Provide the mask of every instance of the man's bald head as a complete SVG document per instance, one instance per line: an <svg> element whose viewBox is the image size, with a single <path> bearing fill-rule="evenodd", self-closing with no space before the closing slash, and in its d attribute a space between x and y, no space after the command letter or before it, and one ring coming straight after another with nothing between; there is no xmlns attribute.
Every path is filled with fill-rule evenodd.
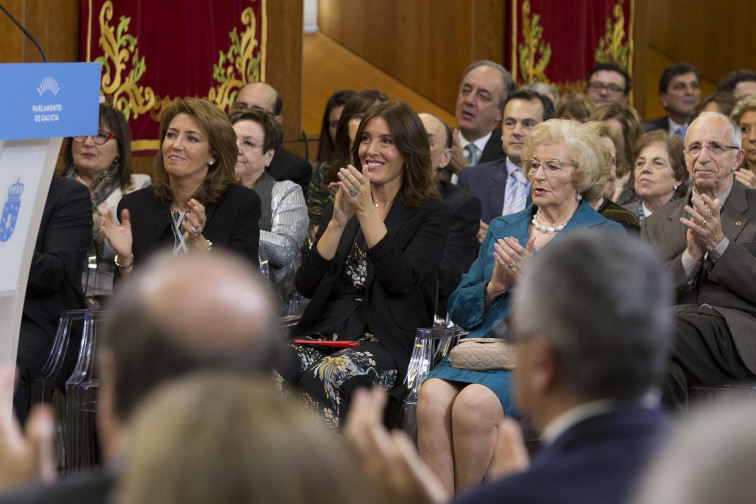
<svg viewBox="0 0 756 504"><path fill-rule="evenodd" d="M452 154L452 136L451 131L445 123L441 119L434 115L429 113L420 113L419 116L428 134L430 147L432 169L435 176L448 165L451 160Z"/></svg>
<svg viewBox="0 0 756 504"><path fill-rule="evenodd" d="M256 272L235 256L218 253L212 255L160 256L135 272L116 292L108 305L109 315L102 342L114 369L102 374L114 376L113 392L116 413L124 421L135 406L157 385L168 379L205 368L268 373L281 353L282 341L278 334L277 307L266 287L262 285Z"/></svg>
<svg viewBox="0 0 756 504"><path fill-rule="evenodd" d="M274 87L264 82L247 83L238 90L233 106L233 110L243 110L253 108L259 108L268 112L279 118L281 114L283 102L281 96Z"/></svg>

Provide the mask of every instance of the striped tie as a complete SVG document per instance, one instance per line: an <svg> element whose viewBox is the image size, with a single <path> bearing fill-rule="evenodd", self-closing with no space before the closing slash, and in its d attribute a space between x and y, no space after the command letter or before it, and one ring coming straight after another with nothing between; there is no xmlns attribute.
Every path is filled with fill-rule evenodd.
<svg viewBox="0 0 756 504"><path fill-rule="evenodd" d="M474 144L470 143L464 147L465 152L465 156L469 164L472 165L478 164L477 163L478 156L477 149Z"/></svg>
<svg viewBox="0 0 756 504"><path fill-rule="evenodd" d="M518 169L509 176L509 183L512 183L512 189L509 193L503 209L502 215L505 215L517 212L524 209L526 205L528 191L529 189L528 184L521 170Z"/></svg>

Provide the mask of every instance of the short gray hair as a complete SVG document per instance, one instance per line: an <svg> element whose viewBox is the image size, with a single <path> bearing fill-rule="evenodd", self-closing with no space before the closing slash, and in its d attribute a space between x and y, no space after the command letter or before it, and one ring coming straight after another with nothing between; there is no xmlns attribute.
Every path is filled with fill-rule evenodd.
<svg viewBox="0 0 756 504"><path fill-rule="evenodd" d="M529 264L514 297L514 311L518 326L524 334L535 333L544 338L557 356L559 367L557 371L560 384L584 401L608 398L630 398L646 394L660 384L665 373L668 359L666 350L673 325L671 307L673 296L671 281L659 257L649 245L627 235L581 230L559 239L542 250Z"/></svg>
<svg viewBox="0 0 756 504"><path fill-rule="evenodd" d="M737 145L740 149L742 145L742 133L738 124L734 120L729 117L719 113L710 111L706 111L699 114L693 122L693 123L702 118L708 117L715 118L719 118L724 120L728 122L731 127L732 132L731 140L733 145Z"/></svg>
<svg viewBox="0 0 756 504"><path fill-rule="evenodd" d="M498 108L503 109L508 94L515 90L516 86L512 76L501 64L488 60L480 60L472 63L465 69L462 80L474 69L481 66L487 66L495 69L502 73L504 79L503 82L503 91Z"/></svg>

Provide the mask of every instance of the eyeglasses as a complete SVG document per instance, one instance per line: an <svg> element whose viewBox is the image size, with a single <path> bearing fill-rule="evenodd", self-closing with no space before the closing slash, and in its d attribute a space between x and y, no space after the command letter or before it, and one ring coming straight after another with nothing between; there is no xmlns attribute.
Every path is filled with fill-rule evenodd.
<svg viewBox="0 0 756 504"><path fill-rule="evenodd" d="M114 137L114 133L108 131L102 130L98 130L97 134L95 135L74 136L72 140L79 142L84 142L87 138L91 136L95 144L100 145L104 144L112 138Z"/></svg>
<svg viewBox="0 0 756 504"><path fill-rule="evenodd" d="M601 82L594 81L594 82L589 83L588 88L594 91L599 92L606 90L614 94L620 94L620 93L624 94L625 89L615 84L605 84Z"/></svg>
<svg viewBox="0 0 756 504"><path fill-rule="evenodd" d="M718 156L722 154L727 150L738 150L740 147L734 146L722 145L716 142L711 142L703 144L699 142L694 142L685 149L685 152L692 156L697 156L702 152L704 148L708 148L711 155Z"/></svg>
<svg viewBox="0 0 756 504"><path fill-rule="evenodd" d="M249 140L238 140L237 143L239 149L245 152L251 152L255 149L264 147L262 145Z"/></svg>
<svg viewBox="0 0 756 504"><path fill-rule="evenodd" d="M563 166L577 167L575 165L563 162L555 159L551 159L541 162L535 159L524 160L526 168L535 175L542 166L547 177L550 177L562 173L564 170Z"/></svg>

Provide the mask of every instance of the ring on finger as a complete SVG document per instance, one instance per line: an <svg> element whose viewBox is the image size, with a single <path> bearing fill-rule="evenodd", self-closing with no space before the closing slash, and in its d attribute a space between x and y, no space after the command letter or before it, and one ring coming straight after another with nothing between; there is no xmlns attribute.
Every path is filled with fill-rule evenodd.
<svg viewBox="0 0 756 504"><path fill-rule="evenodd" d="M201 233L202 230L202 226L195 226L197 227L193 227L193 229L192 229L194 233Z"/></svg>
<svg viewBox="0 0 756 504"><path fill-rule="evenodd" d="M701 228L702 226L702 228L706 226L707 222L704 218L704 221L703 219L700 225Z"/></svg>
<svg viewBox="0 0 756 504"><path fill-rule="evenodd" d="M356 189L351 189L349 192L352 197L356 197L358 194L358 190Z"/></svg>
<svg viewBox="0 0 756 504"><path fill-rule="evenodd" d="M518 261L514 260L506 265L510 268L514 268L516 266L517 262Z"/></svg>

